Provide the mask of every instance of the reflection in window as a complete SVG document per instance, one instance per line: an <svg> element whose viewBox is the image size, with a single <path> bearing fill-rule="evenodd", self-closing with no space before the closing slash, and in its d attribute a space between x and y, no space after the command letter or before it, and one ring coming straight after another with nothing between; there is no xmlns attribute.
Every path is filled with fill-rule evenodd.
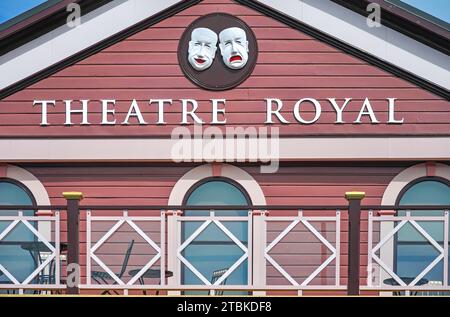
<svg viewBox="0 0 450 317"><path fill-rule="evenodd" d="M211 282L214 272L231 267L244 253L221 229L214 224L210 224L191 244L184 249L183 256L207 279ZM192 190L185 200L186 206L215 205L219 206L222 205L245 206L251 204L245 192L229 179L213 179L208 181L201 183ZM247 247L248 222L231 222L222 221L221 223L237 238ZM247 285L247 259L228 277L226 284L231 285ZM189 269L183 265L182 268L182 283L186 285L202 285L201 280ZM188 239L201 225L203 221L197 222L185 222L183 226L182 237L182 241ZM232 210L230 211L215 211L215 216L247 216L248 210ZM193 209L185 211L184 216L209 216L210 211L201 211Z"/></svg>
<svg viewBox="0 0 450 317"><path fill-rule="evenodd" d="M409 222L396 234L395 266L396 272L400 277L416 277L440 254L423 235L418 232ZM450 205L450 186L446 183L436 180L429 179L419 182L411 186L402 196L399 201L399 205ZM439 244L443 247L444 233L444 227L443 222L430 222L418 221L417 223ZM429 272L423 277L429 281L443 282L443 259ZM412 211L410 215L423 216L443 216L443 211L438 209L435 211ZM399 211L399 216L404 216L406 211Z"/></svg>
<svg viewBox="0 0 450 317"><path fill-rule="evenodd" d="M35 266L33 258L28 251L21 248L22 243L34 241L34 234L21 222L5 237L0 242L0 262L19 282L23 282L34 270ZM27 191L18 184L8 180L0 179L0 205L33 205L33 198ZM0 215L5 216L12 215L17 216L17 210L1 210ZM0 221L0 232L3 232L12 221ZM0 274L0 282L5 283L12 283L4 274ZM26 216L32 216L34 211L24 210L23 213ZM36 223L29 222L33 225Z"/></svg>

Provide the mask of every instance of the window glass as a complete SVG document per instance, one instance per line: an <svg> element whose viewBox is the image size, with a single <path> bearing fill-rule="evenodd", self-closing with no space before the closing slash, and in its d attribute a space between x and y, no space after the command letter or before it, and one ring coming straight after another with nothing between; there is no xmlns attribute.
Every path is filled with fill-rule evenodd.
<svg viewBox="0 0 450 317"><path fill-rule="evenodd" d="M414 277L421 273L439 254L435 247L408 222L396 235L396 268L397 274L401 277ZM433 180L426 180L413 185L404 193L399 202L400 205L450 205L450 187L444 182ZM418 221L417 223L438 243L443 247L444 231L444 226L443 222L430 222ZM443 275L443 265L442 261L424 277L433 281L442 281ZM410 215L429 216L443 216L443 211L438 209L435 211L412 211ZM404 216L406 211L399 211L399 216Z"/></svg>
<svg viewBox="0 0 450 317"><path fill-rule="evenodd" d="M212 223L185 248L183 255L203 276L211 282L214 272L223 269L230 268L244 253L216 224ZM186 200L186 205L191 206L210 205L227 206L234 205L232 206L246 205L250 204L245 194L236 186L229 181L221 180L212 180L204 183L196 187L189 195ZM233 222L229 221L222 221L220 222L238 239L247 247L248 223L245 221ZM231 274L227 280L226 284L241 285L247 284L247 259ZM182 267L182 279L184 284L189 285L203 284L199 278L189 269L185 266ZM198 222L190 222L184 223L182 236L184 241L190 237L203 223L203 220ZM215 211L215 216L247 216L248 210L232 210L230 211ZM193 209L185 211L184 216L209 216L210 211L201 211Z"/></svg>
<svg viewBox="0 0 450 317"><path fill-rule="evenodd" d="M21 248L22 243L34 241L34 234L21 222L4 238L0 242L0 263L17 279L21 282L29 276L34 271L35 267L33 257L29 252ZM0 180L0 205L33 205L33 200L29 195L22 187L11 182ZM12 221L0 221L0 232L3 232ZM17 215L17 210L7 211L0 211L1 215L5 216L12 215ZM32 216L34 211L24 210L23 213L26 216ZM0 276L0 281L4 281L11 282L4 274ZM35 222L30 222L31 225L35 226Z"/></svg>

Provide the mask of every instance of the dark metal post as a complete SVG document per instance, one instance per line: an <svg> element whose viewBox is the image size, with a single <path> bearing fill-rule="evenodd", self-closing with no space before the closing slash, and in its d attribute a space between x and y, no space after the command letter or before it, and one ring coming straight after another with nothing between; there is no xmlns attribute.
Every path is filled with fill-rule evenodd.
<svg viewBox="0 0 450 317"><path fill-rule="evenodd" d="M349 225L348 232L348 274L347 295L359 295L360 291L360 230L361 208L361 201L365 196L365 192L347 192L345 196L349 203L348 216Z"/></svg>
<svg viewBox="0 0 450 317"><path fill-rule="evenodd" d="M79 294L78 284L74 285L72 280L69 276L75 274L75 278L73 280L78 281L80 277L79 254L79 203L83 198L82 192L64 192L63 195L67 202L67 241L68 245L67 254L68 275L67 284L67 294Z"/></svg>

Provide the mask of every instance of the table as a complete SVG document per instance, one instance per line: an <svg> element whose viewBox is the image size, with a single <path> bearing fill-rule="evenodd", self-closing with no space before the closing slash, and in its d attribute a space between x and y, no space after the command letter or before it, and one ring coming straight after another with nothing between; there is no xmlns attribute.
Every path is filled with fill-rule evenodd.
<svg viewBox="0 0 450 317"><path fill-rule="evenodd" d="M38 241L23 241L21 242L15 242L19 245L20 245L22 249L30 251L41 252L50 252L48 248L44 242ZM64 252L67 251L68 245L67 243L60 243L60 252ZM50 243L54 248L55 244L54 242L50 242Z"/></svg>
<svg viewBox="0 0 450 317"><path fill-rule="evenodd" d="M32 257L36 268L44 262L50 255L52 253L49 249L46 244L40 241L25 241L20 243L21 248L28 251ZM49 265L49 273L45 274L41 271L38 276L37 280L37 284L50 284L55 282L55 260L53 259ZM60 252L64 252L67 251L67 243L60 243ZM60 260L66 260L66 256L61 254L60 255ZM55 246L55 242L50 242L51 246Z"/></svg>
<svg viewBox="0 0 450 317"><path fill-rule="evenodd" d="M155 268L153 269L148 269L145 273L140 276L139 281L141 285L144 285L145 283L144 279L147 278L156 278L160 279L161 273L161 269L159 268ZM129 271L129 276L133 277L140 272L141 269L134 269ZM172 271L165 270L165 278L174 276ZM159 290L157 290L155 295L159 295ZM146 290L143 290L143 294L146 295ZM161 280L158 282L160 283L162 281Z"/></svg>
<svg viewBox="0 0 450 317"><path fill-rule="evenodd" d="M21 249L28 251L34 262L35 269L45 261L51 253L45 243L38 241L0 241L0 245L15 246L20 246ZM54 270L55 262L53 259L50 263L49 273L45 274L41 271L35 279L36 284L50 284L55 282ZM67 243L60 243L60 252L66 252L68 247ZM66 256L60 253L60 260L65 260ZM55 242L50 242L51 246L55 246ZM9 282L5 283L0 282L0 283L5 284L9 284Z"/></svg>
<svg viewBox="0 0 450 317"><path fill-rule="evenodd" d="M388 278L383 281L383 283L387 285L397 286L401 285L393 278ZM413 281L416 279L413 277L400 277L400 278L404 283L408 285ZM427 284L430 281L426 280L428 279L422 278L414 285L419 286ZM393 294L397 296L400 296L400 291L394 291ZM417 295L418 291L415 291L411 292L412 297L413 296Z"/></svg>

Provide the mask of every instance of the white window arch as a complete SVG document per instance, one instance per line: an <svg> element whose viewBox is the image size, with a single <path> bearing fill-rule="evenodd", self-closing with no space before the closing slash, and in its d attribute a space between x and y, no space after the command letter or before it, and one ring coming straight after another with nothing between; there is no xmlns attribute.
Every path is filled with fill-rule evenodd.
<svg viewBox="0 0 450 317"><path fill-rule="evenodd" d="M47 206L51 205L48 193L41 181L35 176L31 173L25 169L14 165L6 165L6 171L2 177L8 179L16 181L20 183L30 191L34 198L37 205L40 206ZM48 239L50 239L51 232L51 228L49 223L44 222L40 222L38 228L39 232ZM47 215L52 212L48 210L40 210L35 214L40 215Z"/></svg>
<svg viewBox="0 0 450 317"><path fill-rule="evenodd" d="M190 188L203 179L213 177L213 176L230 178L236 182L245 189L254 205L266 205L266 200L263 192L260 186L252 176L241 168L227 164L218 164L207 164L196 167L184 174L177 182L173 188L170 195L168 204L174 206L182 205L183 199Z"/></svg>
<svg viewBox="0 0 450 317"><path fill-rule="evenodd" d="M168 205L173 206L179 206L183 205L184 200L191 189L197 185L203 180L217 178L218 180L229 179L238 184L246 193L252 205L262 206L266 205L266 200L263 191L257 182L249 173L238 167L228 164L214 163L199 166L192 169L182 176L177 182L173 188L169 197ZM176 254L177 245L173 239L168 240L168 252L173 256L169 256L168 263L169 269L175 273L173 277L169 278L169 284L177 284L181 277L177 272L179 272ZM259 268L256 274L256 267L253 263L253 281L265 279L265 269ZM253 228L253 234L259 236L261 229L256 227L254 223ZM170 222L168 230L173 232L180 229L174 224L171 227ZM173 295L178 294L178 292L169 292ZM255 265L261 266L261 262ZM254 243L261 243L259 242L254 240Z"/></svg>

